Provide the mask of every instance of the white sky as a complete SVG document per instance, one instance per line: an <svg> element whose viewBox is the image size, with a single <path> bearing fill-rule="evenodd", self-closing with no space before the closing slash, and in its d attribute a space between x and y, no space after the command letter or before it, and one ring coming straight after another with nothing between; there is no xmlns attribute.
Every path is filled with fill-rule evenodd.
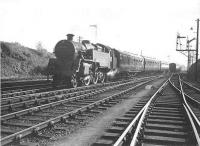
<svg viewBox="0 0 200 146"><path fill-rule="evenodd" d="M186 64L187 58L178 52L175 51L176 47L176 35L178 31L183 35L187 35L191 38L195 36L196 27L196 19L200 17L200 0L0 0L0 40L11 42L19 42L25 46L35 48L37 42L41 41L43 45L48 51L52 52L55 45L60 39L64 39L67 33L73 33L77 36L81 36L85 39L90 39L94 40L92 29L89 25L97 24L98 28L98 35L97 40L102 43L108 45L117 49L139 54L141 50L145 56L149 56L164 60L181 64ZM191 32L190 27L194 27L195 29ZM193 43L193 50L195 47L195 43Z"/></svg>

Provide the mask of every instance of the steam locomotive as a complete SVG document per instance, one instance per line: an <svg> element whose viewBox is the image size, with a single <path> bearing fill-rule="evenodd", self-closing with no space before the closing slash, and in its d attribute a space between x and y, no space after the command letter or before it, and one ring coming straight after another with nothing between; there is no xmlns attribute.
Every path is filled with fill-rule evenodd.
<svg viewBox="0 0 200 146"><path fill-rule="evenodd" d="M48 65L48 74L53 76L54 83L58 83L63 82L67 83L69 86L76 87L82 85L82 84L87 85L92 84L90 83L96 84L99 82L104 83L107 79L114 78L118 75L123 74L133 73L147 71L160 71L165 70L169 68L168 64L157 60L146 57L142 57L137 55L119 51L108 46L98 43L94 44L87 40L83 40L81 43L73 41L73 34L67 34L67 40L62 40L57 43L55 47L54 53L56 58L50 58Z"/></svg>

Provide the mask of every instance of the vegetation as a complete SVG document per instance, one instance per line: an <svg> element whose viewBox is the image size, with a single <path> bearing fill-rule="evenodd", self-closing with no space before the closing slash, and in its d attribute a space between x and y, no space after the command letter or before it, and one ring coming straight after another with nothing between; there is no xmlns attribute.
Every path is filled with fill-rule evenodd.
<svg viewBox="0 0 200 146"><path fill-rule="evenodd" d="M36 50L20 45L22 44L16 43L0 42L1 50L1 79L10 78L28 78L36 76L44 76L46 72L46 68L48 63L49 58L53 56L51 53L47 52L47 50L43 48L40 48Z"/></svg>

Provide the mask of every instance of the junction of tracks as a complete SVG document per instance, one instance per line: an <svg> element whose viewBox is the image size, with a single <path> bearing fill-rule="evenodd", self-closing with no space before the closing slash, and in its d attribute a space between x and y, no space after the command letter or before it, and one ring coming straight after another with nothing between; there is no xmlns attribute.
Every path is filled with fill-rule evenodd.
<svg viewBox="0 0 200 146"><path fill-rule="evenodd" d="M24 82L12 84L7 83L3 84L1 94L1 145L79 145L132 145L200 145L200 87L182 79L178 74L174 74L168 77L162 75L141 77L132 77L118 81L75 88L66 89L65 85L52 86L51 81L38 81Z"/></svg>

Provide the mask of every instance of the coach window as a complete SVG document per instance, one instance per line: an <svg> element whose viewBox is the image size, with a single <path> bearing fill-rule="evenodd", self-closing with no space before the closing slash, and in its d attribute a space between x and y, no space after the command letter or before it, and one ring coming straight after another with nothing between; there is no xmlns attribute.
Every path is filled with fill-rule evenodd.
<svg viewBox="0 0 200 146"><path fill-rule="evenodd" d="M124 56L120 55L120 60L122 64L123 62L123 57Z"/></svg>
<svg viewBox="0 0 200 146"><path fill-rule="evenodd" d="M109 49L105 47L105 53L109 53Z"/></svg>
<svg viewBox="0 0 200 146"><path fill-rule="evenodd" d="M128 56L125 56L125 63L128 64Z"/></svg>
<svg viewBox="0 0 200 146"><path fill-rule="evenodd" d="M128 63L130 66L131 62L130 57L128 55Z"/></svg>
<svg viewBox="0 0 200 146"><path fill-rule="evenodd" d="M124 65L124 56L122 54L122 62Z"/></svg>

